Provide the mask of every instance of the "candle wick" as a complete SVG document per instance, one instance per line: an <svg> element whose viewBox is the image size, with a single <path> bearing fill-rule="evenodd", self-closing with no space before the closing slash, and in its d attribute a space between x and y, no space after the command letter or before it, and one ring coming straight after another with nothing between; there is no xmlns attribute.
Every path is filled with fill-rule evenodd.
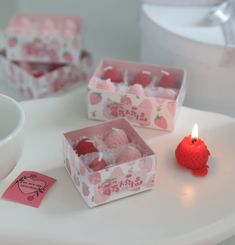
<svg viewBox="0 0 235 245"><path fill-rule="evenodd" d="M195 138L192 139L192 144L196 143L197 139Z"/></svg>
<svg viewBox="0 0 235 245"><path fill-rule="evenodd" d="M98 161L100 162L101 161L103 156L102 152L99 152Z"/></svg>

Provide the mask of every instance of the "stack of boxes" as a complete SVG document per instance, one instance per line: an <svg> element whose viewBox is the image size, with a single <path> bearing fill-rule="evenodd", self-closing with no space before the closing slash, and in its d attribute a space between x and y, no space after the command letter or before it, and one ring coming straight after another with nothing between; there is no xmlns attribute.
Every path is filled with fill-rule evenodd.
<svg viewBox="0 0 235 245"><path fill-rule="evenodd" d="M6 42L5 49L0 50L0 60L1 72L4 79L13 86L26 98L40 98L57 93L61 92L80 82L86 82L90 77L92 70L92 58L90 53L82 49L81 39L82 21L81 17L76 16L43 15L29 14L16 14L10 21L6 29Z"/></svg>

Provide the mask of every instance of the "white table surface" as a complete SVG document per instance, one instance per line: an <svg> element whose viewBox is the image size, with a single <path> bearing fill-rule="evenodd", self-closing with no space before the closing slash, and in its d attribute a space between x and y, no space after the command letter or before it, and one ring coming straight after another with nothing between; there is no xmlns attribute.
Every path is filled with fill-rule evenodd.
<svg viewBox="0 0 235 245"><path fill-rule="evenodd" d="M175 130L171 133L155 130L136 128L156 153L157 157L157 167L156 184L153 190L120 200L92 209L88 208L76 190L63 166L62 147L62 133L70 130L93 125L100 122L88 120L85 105L86 89L82 88L78 91L56 98L23 102L22 103L26 113L25 138L25 146L20 162L12 173L0 183L0 196L16 176L24 170L34 170L56 178L57 182L48 193L38 209L0 199L0 244L16 245L41 244L49 245L108 244L141 244L145 245L156 244L216 244L234 235L235 231L235 136L235 119L222 115L195 110L183 107L178 118ZM194 177L190 172L178 166L174 159L174 151L178 143L184 135L189 134L195 122L199 124L199 134L207 144L212 156L209 162L210 167L208 176L202 178Z"/></svg>

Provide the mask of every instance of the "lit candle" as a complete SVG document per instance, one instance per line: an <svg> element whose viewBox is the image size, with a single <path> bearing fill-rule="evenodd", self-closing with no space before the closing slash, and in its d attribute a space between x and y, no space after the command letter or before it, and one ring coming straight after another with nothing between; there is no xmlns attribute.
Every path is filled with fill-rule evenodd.
<svg viewBox="0 0 235 245"><path fill-rule="evenodd" d="M195 124L191 135L184 137L184 138L179 144L176 149L175 154L177 162L184 167L191 169L193 174L197 176L203 176L207 175L208 171L208 167L207 163L210 153L208 150L206 145L202 139L198 138L198 128L197 124Z"/></svg>

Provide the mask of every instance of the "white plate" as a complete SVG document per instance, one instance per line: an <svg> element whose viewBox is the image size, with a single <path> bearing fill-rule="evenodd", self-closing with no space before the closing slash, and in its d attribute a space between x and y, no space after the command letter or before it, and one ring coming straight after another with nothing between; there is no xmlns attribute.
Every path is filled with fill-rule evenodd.
<svg viewBox="0 0 235 245"><path fill-rule="evenodd" d="M0 244L17 245L38 244L62 245L87 244L145 244L215 244L235 234L235 150L235 119L225 116L186 108L182 108L174 132L170 133L155 130L136 128L157 154L157 175L155 189L150 191L120 200L92 209L87 207L73 185L63 166L62 147L62 133L66 131L96 124L100 122L88 120L85 103L86 94L85 89L60 97L26 102L22 103L26 113L25 144L24 152L20 162L16 168L0 185L0 195L22 170L35 170L56 178L57 182L49 192L38 209L33 208L5 200L0 199ZM174 157L174 151L181 138L190 133L195 121L199 126L199 135L207 144L212 156L209 162L210 167L208 176L200 178L192 176L191 172L180 167L176 163Z"/></svg>

